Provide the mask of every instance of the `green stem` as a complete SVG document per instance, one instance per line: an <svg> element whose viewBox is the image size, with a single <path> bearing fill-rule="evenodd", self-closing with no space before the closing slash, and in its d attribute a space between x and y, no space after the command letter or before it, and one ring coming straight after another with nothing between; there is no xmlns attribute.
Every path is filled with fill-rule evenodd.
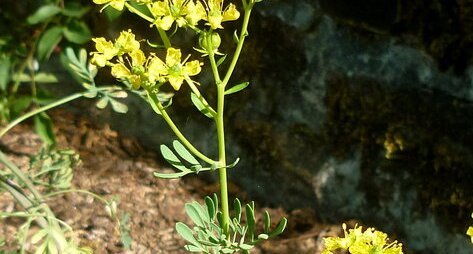
<svg viewBox="0 0 473 254"><path fill-rule="evenodd" d="M215 56L214 52L208 52L212 70L214 77L215 80L217 84L220 84L222 82L220 76L218 69L218 67L215 60Z"/></svg>
<svg viewBox="0 0 473 254"><path fill-rule="evenodd" d="M242 27L240 34L238 43L236 48L231 62L224 78L222 82L223 85L226 86L230 79L232 75L242 51L243 46L244 42L245 39L248 34L248 26L252 8L254 4L252 5L246 7L248 8L245 8L245 12Z"/></svg>
<svg viewBox="0 0 473 254"><path fill-rule="evenodd" d="M218 94L218 101L217 112L216 125L218 140L219 164L219 172L220 194L223 219L223 229L225 234L230 238L229 231L229 223L230 219L229 212L228 191L227 182L227 169L223 166L226 166L226 152L225 143L224 120L224 94L225 88L223 84L217 84Z"/></svg>
<svg viewBox="0 0 473 254"><path fill-rule="evenodd" d="M18 124L27 119L35 115L66 103L84 96L89 93L90 93L90 91L86 91L84 92L76 93L63 98L57 101L52 103L36 109L21 116L16 119L7 125L7 126L0 130L0 138L4 136L7 132ZM101 91L113 89L116 87L101 87L96 89L97 91Z"/></svg>
<svg viewBox="0 0 473 254"><path fill-rule="evenodd" d="M206 156L193 146L174 123L170 117L167 113L164 107L161 102L159 102L158 98L152 92L148 92L149 95L153 102L149 102L155 104L159 112L172 131L173 131L176 136L187 149L192 153L202 160L212 165L214 165L216 162Z"/></svg>

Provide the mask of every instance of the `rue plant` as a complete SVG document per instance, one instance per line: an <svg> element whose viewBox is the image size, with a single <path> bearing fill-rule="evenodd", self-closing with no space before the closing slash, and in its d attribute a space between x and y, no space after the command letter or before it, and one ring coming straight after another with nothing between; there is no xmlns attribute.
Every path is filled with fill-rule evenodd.
<svg viewBox="0 0 473 254"><path fill-rule="evenodd" d="M248 253L259 242L276 236L283 232L287 221L284 217L272 228L269 212L264 214L260 233L256 220L254 202L244 205L237 199L233 203L233 215L230 211L227 183L227 171L238 163L238 158L232 163L227 162L224 127L225 123L224 112L226 96L240 91L249 86L247 82L234 85L231 80L248 34L248 25L253 7L263 0L242 0L240 11L234 3L214 0L94 0L95 3L121 11L127 10L137 15L154 28L161 39L161 43L151 43L150 40L140 39L130 30L122 31L117 39L94 38L96 50L92 54L92 63L101 68L108 67L112 76L124 84L126 88L142 97L158 115L162 117L177 137L171 146L161 145L161 154L177 171L171 174L156 172L155 176L162 178L177 178L206 171L219 172L220 194L207 197L203 203L194 202L186 204L185 210L195 224L192 228L181 222L176 224L176 230L189 243L185 247L188 251L207 253ZM215 124L215 130L217 137L218 154L215 159L192 144L169 115L167 109L171 104L174 93L170 94L169 89L179 92L183 86L188 86L191 92L189 98L198 110ZM241 20L241 28L233 33L234 45L233 52L221 52L221 34L226 32L226 22ZM195 34L194 53L186 52L175 43L173 35L179 32L186 32ZM211 71L213 79L212 84L199 84L198 76L207 65ZM205 89L216 89L217 101L209 101L206 97L210 93ZM109 99L104 98L96 106L105 107ZM145 50L144 45L153 47L150 53Z"/></svg>

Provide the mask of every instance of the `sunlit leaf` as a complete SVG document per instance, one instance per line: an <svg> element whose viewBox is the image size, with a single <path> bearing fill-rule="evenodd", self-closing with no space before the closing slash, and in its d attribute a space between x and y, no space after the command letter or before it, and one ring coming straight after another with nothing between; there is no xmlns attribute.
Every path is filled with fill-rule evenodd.
<svg viewBox="0 0 473 254"><path fill-rule="evenodd" d="M108 104L110 100L108 97L104 97L102 98L96 103L96 107L100 109L104 109Z"/></svg>

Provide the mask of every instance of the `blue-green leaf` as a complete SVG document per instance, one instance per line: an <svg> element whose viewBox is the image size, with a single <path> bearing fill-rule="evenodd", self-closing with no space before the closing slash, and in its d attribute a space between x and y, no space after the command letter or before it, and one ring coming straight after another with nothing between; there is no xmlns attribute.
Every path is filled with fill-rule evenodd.
<svg viewBox="0 0 473 254"><path fill-rule="evenodd" d="M206 207L207 207L208 214L211 220L215 217L216 213L215 203L214 205L212 198L211 198L207 196L205 198Z"/></svg>
<svg viewBox="0 0 473 254"><path fill-rule="evenodd" d="M160 146L160 149L161 153L166 161L167 161L174 167L178 169L183 172L192 172L184 166L179 158L173 153L171 149L170 149L165 145L164 144Z"/></svg>
<svg viewBox="0 0 473 254"><path fill-rule="evenodd" d="M176 223L176 230L178 233L180 235L187 241L193 245L197 247L201 247L201 244L196 240L192 230L185 224L181 222L177 222L179 223Z"/></svg>
<svg viewBox="0 0 473 254"><path fill-rule="evenodd" d="M179 178L188 174L192 172L183 172L169 173L165 173L155 172L153 173L155 177L166 179L172 179Z"/></svg>
<svg viewBox="0 0 473 254"><path fill-rule="evenodd" d="M203 219L201 216L201 214L198 209L200 209L194 205L196 204L191 203L187 203L189 204L185 204L185 210L188 216L189 216L196 226L203 228L205 227L205 224ZM197 205L201 206L198 203L197 204Z"/></svg>
<svg viewBox="0 0 473 254"><path fill-rule="evenodd" d="M197 160L178 140L174 140L173 145L174 148L177 153L185 160L193 165L200 165L200 164Z"/></svg>
<svg viewBox="0 0 473 254"><path fill-rule="evenodd" d="M110 102L113 110L118 113L123 113L123 114L128 112L128 106L125 104L113 99L110 99Z"/></svg>

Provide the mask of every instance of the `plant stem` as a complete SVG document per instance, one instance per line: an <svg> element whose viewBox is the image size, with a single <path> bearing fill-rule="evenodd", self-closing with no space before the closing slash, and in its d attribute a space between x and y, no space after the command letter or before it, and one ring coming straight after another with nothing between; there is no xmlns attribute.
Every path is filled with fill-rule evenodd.
<svg viewBox="0 0 473 254"><path fill-rule="evenodd" d="M226 86L232 75L237 63L243 47L244 41L247 35L248 35L248 31L247 31L252 8L254 4L251 5L246 7L241 31L240 33L239 40L232 59L225 76L222 82L223 85Z"/></svg>
<svg viewBox="0 0 473 254"><path fill-rule="evenodd" d="M164 107L161 102L157 99L156 95L151 92L148 92L149 96L152 100L152 102L149 102L155 104L159 112L165 121L174 133L176 136L181 142L191 153L195 155L202 160L212 165L213 165L217 162L206 156L193 146L174 123L170 117L167 113Z"/></svg>
<svg viewBox="0 0 473 254"><path fill-rule="evenodd" d="M225 168L226 164L226 154L224 124L224 95L225 87L222 83L217 85L218 93L218 101L217 112L216 125L218 140L219 164L220 168L218 169L219 174L220 194L223 219L223 224L222 226L225 234L230 238L229 229L229 223L230 219L229 212L228 191L227 182L227 169Z"/></svg>
<svg viewBox="0 0 473 254"><path fill-rule="evenodd" d="M36 109L21 116L16 119L7 125L7 126L0 130L0 138L4 136L7 132L21 122L35 115L66 103L84 96L85 95L89 93L89 91L85 91L85 92L76 93L63 98L57 101L52 103ZM98 91L109 90L114 88L116 87L101 87L96 89Z"/></svg>

